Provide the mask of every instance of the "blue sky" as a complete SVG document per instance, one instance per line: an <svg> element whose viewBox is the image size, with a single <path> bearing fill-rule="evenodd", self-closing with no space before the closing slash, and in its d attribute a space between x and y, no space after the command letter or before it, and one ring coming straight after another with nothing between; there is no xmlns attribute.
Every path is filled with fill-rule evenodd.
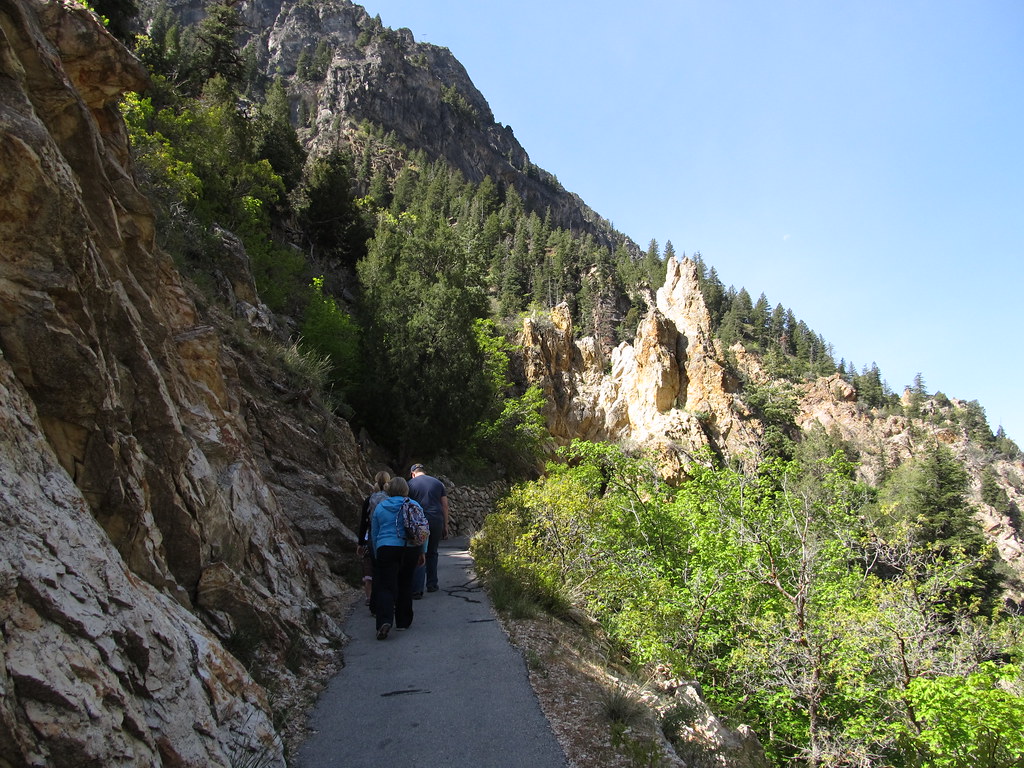
<svg viewBox="0 0 1024 768"><path fill-rule="evenodd" d="M999 425L1024 447L1024 409L1017 397L1024 374L1019 342L1024 262L1024 4L1018 0L813 2L809 0L607 1L369 0L362 5L391 28L409 27L417 40L450 48L503 124L510 125L531 158L642 247L671 240L677 253L700 253L725 282L789 308L834 347L835 355L861 367L875 362L897 393L921 372L928 390L982 403L993 430Z"/></svg>

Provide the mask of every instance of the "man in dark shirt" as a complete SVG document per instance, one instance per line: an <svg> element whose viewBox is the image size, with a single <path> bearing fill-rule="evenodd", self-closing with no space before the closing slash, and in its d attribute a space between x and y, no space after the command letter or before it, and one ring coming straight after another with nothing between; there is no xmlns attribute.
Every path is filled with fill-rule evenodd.
<svg viewBox="0 0 1024 768"><path fill-rule="evenodd" d="M448 537L449 508L446 488L443 482L427 474L423 464L417 463L410 467L409 496L422 506L430 525L430 531L425 566L418 567L414 578L413 597L418 598L422 597L424 589L428 592L438 591L438 549L440 541Z"/></svg>

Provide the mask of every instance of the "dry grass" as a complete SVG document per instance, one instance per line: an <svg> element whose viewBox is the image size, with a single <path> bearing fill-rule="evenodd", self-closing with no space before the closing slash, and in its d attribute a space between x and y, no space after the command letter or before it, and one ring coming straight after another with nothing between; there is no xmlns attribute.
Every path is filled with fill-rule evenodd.
<svg viewBox="0 0 1024 768"><path fill-rule="evenodd" d="M639 766L684 766L661 733L658 696L630 680L628 675L615 673L607 665L608 650L595 628L561 621L548 616L517 618L502 616L501 621L510 640L523 654L529 670L531 684L559 742L573 768L635 768Z"/></svg>

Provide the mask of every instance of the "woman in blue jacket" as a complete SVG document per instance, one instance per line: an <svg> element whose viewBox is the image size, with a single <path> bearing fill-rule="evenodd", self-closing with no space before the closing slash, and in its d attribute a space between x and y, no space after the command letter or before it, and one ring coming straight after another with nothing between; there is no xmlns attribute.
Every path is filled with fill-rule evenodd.
<svg viewBox="0 0 1024 768"><path fill-rule="evenodd" d="M374 555L374 603L378 641L386 639L393 625L400 630L408 629L413 620L413 577L417 566L425 562L426 542L421 546L407 546L402 534L402 526L399 516L403 503L408 497L408 484L403 477L394 477L386 483L384 490L389 496L375 506L371 519L371 538Z"/></svg>

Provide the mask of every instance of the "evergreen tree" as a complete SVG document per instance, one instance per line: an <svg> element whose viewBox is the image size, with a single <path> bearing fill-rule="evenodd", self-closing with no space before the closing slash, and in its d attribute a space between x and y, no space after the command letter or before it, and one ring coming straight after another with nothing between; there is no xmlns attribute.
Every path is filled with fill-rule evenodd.
<svg viewBox="0 0 1024 768"><path fill-rule="evenodd" d="M751 312L751 328L753 338L762 349L766 349L768 345L770 336L770 306L764 293L761 293Z"/></svg>
<svg viewBox="0 0 1024 768"><path fill-rule="evenodd" d="M664 269L657 240L652 238L644 255L642 261L642 268L643 278L655 291L657 287L656 284L657 275L664 275Z"/></svg>
<svg viewBox="0 0 1024 768"><path fill-rule="evenodd" d="M925 386L922 374L920 372L915 375L913 385L908 387L909 393L907 408L907 415L913 417L920 417L921 413L921 407L927 396L927 392Z"/></svg>
<svg viewBox="0 0 1024 768"><path fill-rule="evenodd" d="M727 307L724 286L718 276L715 268L711 267L706 279L701 284L702 291L712 323L712 328L716 329L721 323Z"/></svg>
<svg viewBox="0 0 1024 768"><path fill-rule="evenodd" d="M995 448L996 440L989 427L984 409L977 400L971 400L964 407L958 410L957 414L961 425L968 437L985 448L990 449Z"/></svg>
<svg viewBox="0 0 1024 768"><path fill-rule="evenodd" d="M506 256L501 272L501 279L499 295L500 311L504 317L511 317L522 311L529 302L529 254L527 236L527 221L525 217L521 217L516 228L512 248Z"/></svg>
<svg viewBox="0 0 1024 768"><path fill-rule="evenodd" d="M870 370L865 366L860 375L854 377L854 385L859 401L869 407L876 408L882 407L885 400L885 394L878 364L872 363Z"/></svg>
<svg viewBox="0 0 1024 768"><path fill-rule="evenodd" d="M360 303L365 331L364 364L368 368L360 408L382 442L389 445L404 458L413 454L430 455L464 446L486 409L491 396L485 377L485 357L474 331L474 321L486 315L485 291L478 281L482 271L462 252L450 228L415 221L407 214L397 217L382 213L367 255L356 267L363 290Z"/></svg>
<svg viewBox="0 0 1024 768"><path fill-rule="evenodd" d="M137 35L134 42L134 52L147 67L152 74L161 76L176 84L191 68L181 42L181 29L172 11L162 2L156 7L148 24L148 34Z"/></svg>
<svg viewBox="0 0 1024 768"><path fill-rule="evenodd" d="M769 323L769 335L771 344L782 351L786 352L785 339L785 334L786 312L781 304L777 304L774 308L771 315Z"/></svg>
<svg viewBox="0 0 1024 768"><path fill-rule="evenodd" d="M213 3L207 7L205 16L196 29L196 37L193 81L193 85L198 87L215 76L220 76L233 86L241 83L244 75L244 64L237 45L237 39L243 28L241 16L237 7L238 0L223 0Z"/></svg>
<svg viewBox="0 0 1024 768"><path fill-rule="evenodd" d="M294 189L301 179L305 157L305 152L300 143L291 121L291 111L289 99L283 80L276 77L268 90L264 103L259 107L255 121L253 143L253 152L256 158L268 160L276 173L281 177L288 189Z"/></svg>
<svg viewBox="0 0 1024 768"><path fill-rule="evenodd" d="M989 612L996 606L1001 580L996 571L994 553L984 538L973 518L973 510L967 499L969 476L963 465L945 445L935 442L915 460L902 467L887 482L883 489L882 500L892 504L894 509L916 525L919 544L930 548L940 560L953 563L967 557L966 564L955 566L965 570L959 581L961 586L955 590L956 598L945 607L951 609L977 602L982 612Z"/></svg>
<svg viewBox="0 0 1024 768"><path fill-rule="evenodd" d="M999 425L995 434L995 447L998 452L1011 459L1018 459L1021 455L1021 450L1017 445L1005 432L1001 424Z"/></svg>
<svg viewBox="0 0 1024 768"><path fill-rule="evenodd" d="M306 237L311 250L318 255L325 255L347 265L354 265L366 252L366 245L371 233L352 197L353 177L349 155L336 147L325 155L311 160L304 180L293 196L297 224Z"/></svg>

